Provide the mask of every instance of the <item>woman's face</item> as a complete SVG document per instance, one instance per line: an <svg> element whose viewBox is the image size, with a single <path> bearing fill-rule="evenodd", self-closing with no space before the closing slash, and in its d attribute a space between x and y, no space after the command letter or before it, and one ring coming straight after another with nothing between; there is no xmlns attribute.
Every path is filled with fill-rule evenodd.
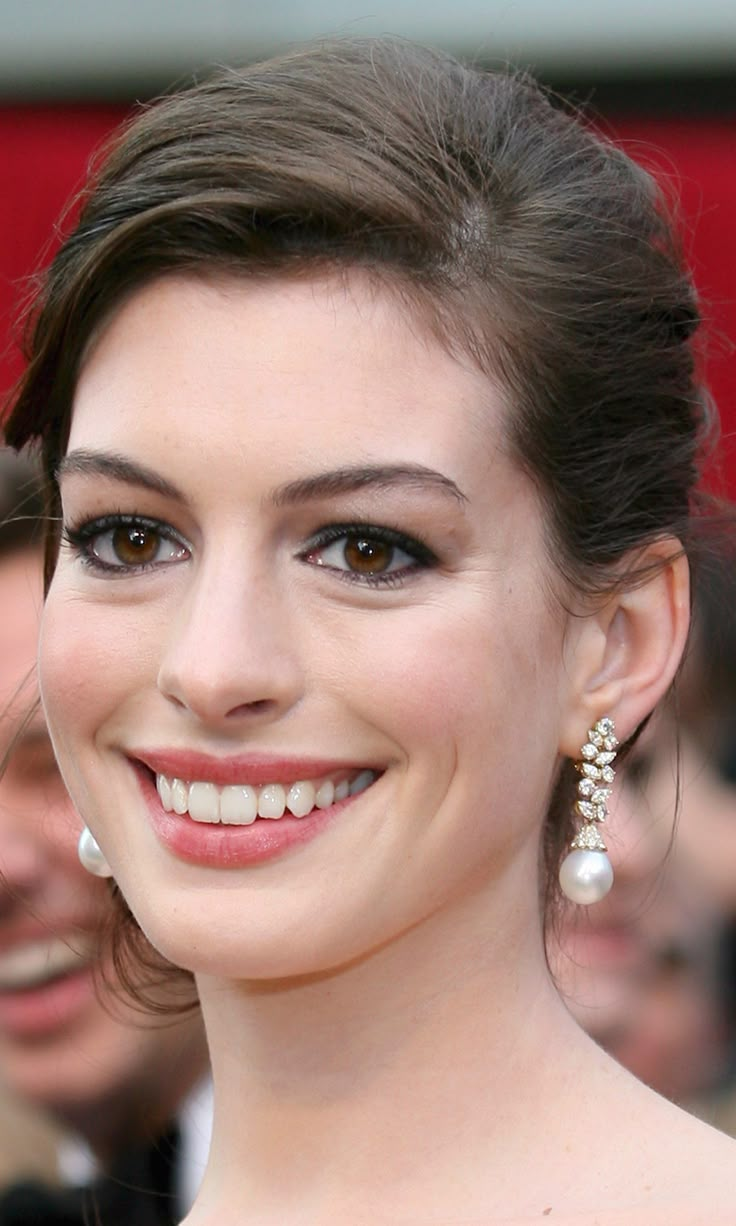
<svg viewBox="0 0 736 1226"><path fill-rule="evenodd" d="M426 918L467 904L536 910L538 837L557 760L560 713L569 697L564 618L551 599L541 512L530 484L503 448L503 397L476 369L451 356L400 302L355 277L347 281L216 282L184 277L159 280L127 301L100 335L81 372L61 487L67 536L46 605L40 657L43 700L65 779L142 926L167 957L186 968L231 976L285 975L329 968L366 952Z"/></svg>

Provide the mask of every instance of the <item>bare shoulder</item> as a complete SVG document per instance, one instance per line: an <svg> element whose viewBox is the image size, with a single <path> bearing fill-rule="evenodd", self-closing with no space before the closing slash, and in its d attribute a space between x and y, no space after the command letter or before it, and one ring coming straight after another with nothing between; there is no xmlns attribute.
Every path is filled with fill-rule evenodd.
<svg viewBox="0 0 736 1226"><path fill-rule="evenodd" d="M662 1189L669 1188L672 1198L672 1224L679 1226L680 1217L684 1226L704 1224L736 1226L736 1141L678 1108L658 1100L667 1116L667 1141L662 1141L659 1165L654 1168Z"/></svg>
<svg viewBox="0 0 736 1226"><path fill-rule="evenodd" d="M509 1210L515 1199L513 1188L484 1217L458 1217L457 1226L471 1220L486 1226L736 1226L736 1141L657 1096L600 1051L586 1069L585 1089L576 1081L576 1113L570 1112L569 1103L558 1103L556 1115L548 1119L545 1131L546 1153L538 1153L525 1171L526 1210Z"/></svg>
<svg viewBox="0 0 736 1226"><path fill-rule="evenodd" d="M616 1092L604 1107L596 1146L608 1148L611 1196L608 1215L602 1213L589 1219L592 1226L669 1226L736 1226L736 1141L660 1097L617 1066L615 1070ZM588 1226L585 1217L571 1220L570 1226Z"/></svg>
<svg viewBox="0 0 736 1226"><path fill-rule="evenodd" d="M598 1163L594 1156L578 1187L529 1218L490 1218L484 1226L736 1226L736 1141L636 1084L629 1105L633 1110L627 1120L613 1113L591 1140L589 1153L601 1155Z"/></svg>
<svg viewBox="0 0 736 1226"><path fill-rule="evenodd" d="M527 1187L533 1186L536 1203L532 1213L516 1215L516 1226L736 1226L736 1141L675 1106L642 1084L584 1035L577 1043L575 1035L569 1045L575 1054L572 1077L569 1073L545 1133L546 1147L528 1173ZM489 1217L488 1226L504 1223L508 1213Z"/></svg>

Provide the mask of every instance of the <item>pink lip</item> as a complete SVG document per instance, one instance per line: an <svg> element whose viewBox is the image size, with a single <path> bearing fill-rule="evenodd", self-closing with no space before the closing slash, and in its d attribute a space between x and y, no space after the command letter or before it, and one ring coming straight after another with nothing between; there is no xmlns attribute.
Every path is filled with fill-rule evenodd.
<svg viewBox="0 0 736 1226"><path fill-rule="evenodd" d="M0 993L0 1032L19 1040L26 1038L32 1039L51 1038L66 1027L96 999L95 983L93 969L89 964L69 972L46 984L22 990L4 991Z"/></svg>
<svg viewBox="0 0 736 1226"><path fill-rule="evenodd" d="M208 867L237 868L269 861L311 841L332 824L358 796L349 796L325 809L314 809L305 819L286 816L274 820L258 818L251 824L243 826L194 822L190 817L163 810L152 775L140 762L133 764L154 831L160 842L175 856L190 863ZM235 780L252 784L257 778L267 782L288 782L300 777L312 778L347 770L346 766L310 760L289 760L288 764L273 759L263 760L253 769L254 758L245 759L252 769L240 774L230 771L231 759L227 764L228 769L218 772L203 768L213 759L188 755L172 757L146 754L145 761L167 762L169 770L158 769L162 774L170 773L180 778L227 783ZM274 765L278 773L274 778Z"/></svg>
<svg viewBox="0 0 736 1226"><path fill-rule="evenodd" d="M222 786L233 784L245 784L256 787L272 783L292 783L298 780L309 780L370 768L371 764L364 761L354 763L332 759L324 759L313 757L282 757L254 754L231 756L221 758L194 751L169 749L128 750L127 757L147 766L152 772L188 781L206 781Z"/></svg>

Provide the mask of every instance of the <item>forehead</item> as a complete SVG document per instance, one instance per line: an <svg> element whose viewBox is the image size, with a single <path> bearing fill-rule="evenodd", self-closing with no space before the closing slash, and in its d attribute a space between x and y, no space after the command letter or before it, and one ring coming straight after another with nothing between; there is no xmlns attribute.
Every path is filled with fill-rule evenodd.
<svg viewBox="0 0 736 1226"><path fill-rule="evenodd" d="M500 444L504 415L501 393L476 367L441 344L425 320L401 298L357 275L339 278L246 281L170 276L139 290L121 306L96 339L84 362L75 399L70 447L84 434L84 445L105 444L112 432L129 436L175 430L177 446L191 438L206 442L210 453L223 433L260 443L284 430L298 433L300 445L310 450L351 446L369 450L376 433L385 448L390 434L401 436L419 462L430 430L433 444L445 451L476 451L481 438L488 455Z"/></svg>

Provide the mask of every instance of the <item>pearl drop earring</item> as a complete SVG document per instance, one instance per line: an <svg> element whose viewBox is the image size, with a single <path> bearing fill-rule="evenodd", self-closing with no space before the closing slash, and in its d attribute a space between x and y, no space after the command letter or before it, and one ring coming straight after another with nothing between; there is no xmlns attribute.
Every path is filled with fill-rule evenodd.
<svg viewBox="0 0 736 1226"><path fill-rule="evenodd" d="M112 871L100 847L89 828L85 825L79 838L78 845L78 856L81 864L90 874L101 877L112 877Z"/></svg>
<svg viewBox="0 0 736 1226"><path fill-rule="evenodd" d="M608 813L607 806L615 776L613 765L619 743L615 735L614 721L607 716L597 721L581 751L581 761L575 764L582 777L578 784L578 798L575 804L575 812L583 820L583 824L571 844L569 853L561 865L559 879L563 893L573 902L586 905L600 901L609 891L613 883L613 870L600 831L600 824L605 821Z"/></svg>

